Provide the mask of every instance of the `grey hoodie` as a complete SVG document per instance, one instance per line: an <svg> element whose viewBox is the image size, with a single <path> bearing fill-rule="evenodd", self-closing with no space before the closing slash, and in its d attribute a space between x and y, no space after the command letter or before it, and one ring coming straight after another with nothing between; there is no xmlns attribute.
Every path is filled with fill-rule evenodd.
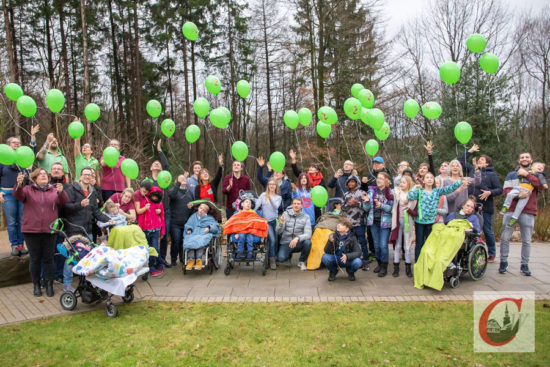
<svg viewBox="0 0 550 367"><path fill-rule="evenodd" d="M284 224L282 225L278 222L276 229L277 234L281 235L279 243L282 244L289 244L295 237L299 237L299 241L309 240L312 235L312 231L310 217L301 210L296 216L292 207L290 207L283 213L284 219Z"/></svg>

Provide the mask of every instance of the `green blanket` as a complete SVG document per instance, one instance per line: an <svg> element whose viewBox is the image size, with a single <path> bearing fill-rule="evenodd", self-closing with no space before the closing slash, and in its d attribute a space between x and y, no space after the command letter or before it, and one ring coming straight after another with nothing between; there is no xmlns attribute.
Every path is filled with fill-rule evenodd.
<svg viewBox="0 0 550 367"><path fill-rule="evenodd" d="M444 285L443 273L457 253L461 246L465 238L465 229L472 228L471 224L466 219L456 219L451 221L446 225L439 223L434 224L431 233L423 246L418 260L414 266L414 276L415 288L422 289L426 286L436 289L440 291Z"/></svg>
<svg viewBox="0 0 550 367"><path fill-rule="evenodd" d="M110 231L108 241L108 246L116 250L125 249L136 246L142 245L148 247L150 256L158 256L157 251L153 247L149 247L146 237L144 233L139 226L135 225L129 225L112 228Z"/></svg>

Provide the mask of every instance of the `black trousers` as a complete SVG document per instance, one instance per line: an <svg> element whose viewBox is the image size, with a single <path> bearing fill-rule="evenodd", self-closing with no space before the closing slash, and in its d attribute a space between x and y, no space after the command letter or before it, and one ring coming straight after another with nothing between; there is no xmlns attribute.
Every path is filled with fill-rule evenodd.
<svg viewBox="0 0 550 367"><path fill-rule="evenodd" d="M370 254L375 254L374 238L373 238L370 227L369 225L367 228L367 237L369 250Z"/></svg>
<svg viewBox="0 0 550 367"><path fill-rule="evenodd" d="M33 283L39 283L41 275L41 263L43 263L44 269L44 277L46 281L53 281L55 268L54 265L54 256L56 245L56 235L48 233L24 233L25 242L29 251L30 261L30 265L29 265L31 276Z"/></svg>

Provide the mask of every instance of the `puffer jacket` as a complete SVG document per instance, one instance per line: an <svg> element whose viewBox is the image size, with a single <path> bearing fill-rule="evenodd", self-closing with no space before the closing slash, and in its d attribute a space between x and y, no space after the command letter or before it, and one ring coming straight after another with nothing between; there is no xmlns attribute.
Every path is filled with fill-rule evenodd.
<svg viewBox="0 0 550 367"><path fill-rule="evenodd" d="M80 226L84 228L88 234L92 234L92 229L93 219L103 222L107 222L111 219L106 215L101 213L98 207L97 192L94 187L90 185L88 194L86 197L79 182L74 182L67 190L68 202L63 205L63 214L68 223L66 223L67 232L69 236L79 234L84 234L81 229L75 226ZM84 198L89 198L89 203L86 207L82 207L81 202Z"/></svg>
<svg viewBox="0 0 550 367"><path fill-rule="evenodd" d="M299 237L299 241L309 240L312 235L312 230L309 216L302 211L295 215L293 208L289 207L283 214L284 218L284 224L278 223L276 229L277 234L281 235L280 244L289 244L295 237Z"/></svg>
<svg viewBox="0 0 550 367"><path fill-rule="evenodd" d="M365 225L366 215L367 211L364 210L362 196L366 193L360 189L361 183L360 179L356 176L350 175L346 183L346 187L351 180L355 180L357 185L355 191L348 191L345 193L343 198L344 202L342 209L354 227L361 226ZM350 205L349 201L353 199L357 200L357 204Z"/></svg>
<svg viewBox="0 0 550 367"><path fill-rule="evenodd" d="M356 236L354 232L350 230L346 239L342 240L340 234L336 232L330 236L324 249L325 254L329 254L336 255L339 249L343 246L343 254L346 254L347 261L351 261L357 258L359 258L362 252ZM330 240L332 236L333 240Z"/></svg>
<svg viewBox="0 0 550 367"><path fill-rule="evenodd" d="M64 191L58 194L55 186L51 185L41 188L33 182L32 184L24 186L14 186L13 195L16 199L24 204L24 208L21 231L23 233L51 233L50 224L58 218L58 209L68 201L67 193Z"/></svg>

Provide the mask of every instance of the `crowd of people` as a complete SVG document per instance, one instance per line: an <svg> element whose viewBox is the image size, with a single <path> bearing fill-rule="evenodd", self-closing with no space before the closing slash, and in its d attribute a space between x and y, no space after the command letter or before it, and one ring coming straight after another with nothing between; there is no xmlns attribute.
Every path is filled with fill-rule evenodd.
<svg viewBox="0 0 550 367"><path fill-rule="evenodd" d="M347 160L327 181L318 165L312 162L305 171L298 167L296 151L289 150L293 178L284 171L274 173L266 159L258 158L257 179L265 189L256 200L244 201L235 207L240 194L252 190L251 180L244 172L244 165L237 160L232 163L230 172L224 176L223 156L218 156L218 166L214 175L199 161L193 162L189 172L178 174L172 188L160 189L157 180L160 171L170 169L159 140L157 147L160 158L152 163L148 177L132 188L132 181L121 172L122 154L115 167L107 167L102 157L96 158L90 144L81 145L79 139L74 140L75 181L70 184L68 164L53 134L49 134L42 147L36 150L37 126L33 130L30 145L36 152L36 167L32 172L16 165L0 165L0 197L7 219L8 233L13 256L30 253L30 269L35 295L40 296L42 284L48 296L53 296L52 282L63 279L63 266L54 255L59 238L48 227L56 218L66 218L68 234L82 234L82 227L92 241L100 234L96 222L107 222L114 225L139 224L149 243L160 254L149 263L151 276L158 276L167 268L184 261L184 251L190 251L187 269L201 269L205 234L211 237L220 233L217 221L212 219L209 205L200 205L194 213L190 203L196 200L223 201L218 194L220 182L225 205L225 215L228 220L236 212L256 211L267 223L269 268L276 270L278 264L289 263L292 253L299 252L298 268L307 271L313 231L324 210L313 204L311 190L319 185L328 189L339 202L334 212L340 216L336 228L323 246L322 262L329 271L329 281L334 281L339 267L346 270L352 282L358 269L369 270L371 261L376 261L375 273L380 277L386 276L393 262L393 277L400 276L400 264L404 259L406 276L413 277L413 264L418 258L434 223L445 223L454 218L470 219L475 230L483 232L487 246L489 262L494 262L496 255L495 238L492 227L495 210L494 197L506 194L505 204L500 211L503 215L499 273L507 272L510 239L515 225L519 224L522 240L521 273L531 275L528 264L538 193L548 187L544 175L544 163L534 162L530 153L523 152L502 185L492 165L492 160L475 145L457 159L441 163L436 173L432 155L433 146L429 141L426 146L427 162L420 164L415 172L407 161L401 161L393 178L381 156L374 157L371 170L360 176L353 161ZM250 257L251 245L255 237L236 234L231 238L239 244L237 258ZM14 150L22 144L18 137L10 137L7 142ZM482 221L471 218L477 205L481 206ZM120 151L120 143L113 138L108 145Z"/></svg>

